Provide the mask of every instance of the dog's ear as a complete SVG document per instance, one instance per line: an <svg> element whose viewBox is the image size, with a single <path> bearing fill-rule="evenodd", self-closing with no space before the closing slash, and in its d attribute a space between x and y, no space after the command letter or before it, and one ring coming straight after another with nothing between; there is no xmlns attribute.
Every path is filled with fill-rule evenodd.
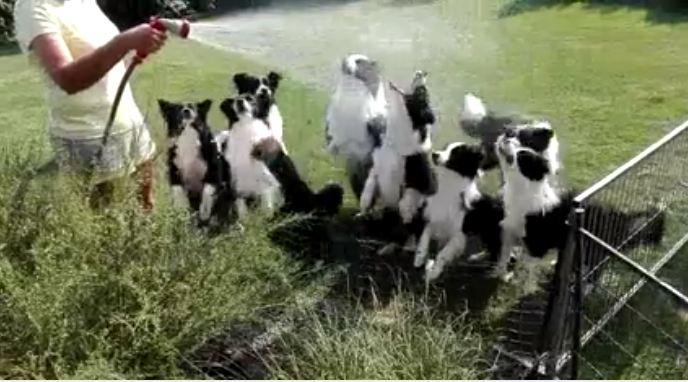
<svg viewBox="0 0 688 382"><path fill-rule="evenodd" d="M244 72L234 74L233 78L233 82L238 93L241 94L248 92L250 92L250 76Z"/></svg>
<svg viewBox="0 0 688 382"><path fill-rule="evenodd" d="M549 172L550 170L549 163L545 157L529 150L522 150L517 153L516 159L519 170L523 175L523 176L532 181L542 181Z"/></svg>
<svg viewBox="0 0 688 382"><path fill-rule="evenodd" d="M196 104L199 115L201 120L203 121L207 121L207 117L208 113L210 110L213 101L209 99L207 99L203 101Z"/></svg>
<svg viewBox="0 0 688 382"><path fill-rule="evenodd" d="M517 132L517 136L522 145L529 147L534 150L538 152L542 152L547 149L549 145L551 140L554 136L554 130L547 128L527 128L521 130Z"/></svg>
<svg viewBox="0 0 688 382"><path fill-rule="evenodd" d="M272 71L268 73L267 77L269 85L273 93L276 91L282 79L282 75L276 72Z"/></svg>
<svg viewBox="0 0 688 382"><path fill-rule="evenodd" d="M163 117L167 118L172 110L174 109L174 106L169 102L163 99L158 99L158 103L160 111L163 116Z"/></svg>
<svg viewBox="0 0 688 382"><path fill-rule="evenodd" d="M228 117L232 114L234 114L233 106L235 99L233 98L227 98L222 101L220 105L220 109L226 117Z"/></svg>

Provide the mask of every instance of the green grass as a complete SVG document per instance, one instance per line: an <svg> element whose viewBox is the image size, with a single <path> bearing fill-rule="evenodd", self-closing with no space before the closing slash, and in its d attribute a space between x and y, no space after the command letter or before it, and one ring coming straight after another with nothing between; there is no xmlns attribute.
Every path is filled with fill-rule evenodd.
<svg viewBox="0 0 688 382"><path fill-rule="evenodd" d="M190 378L203 376L183 363L195 349L237 320L256 319L261 308L277 306L302 323L280 339L280 352L266 356L272 378L483 378L489 366L484 359L501 316L520 294L529 293L531 286L499 288L480 318L445 312L435 298L401 292L388 304L363 305L343 299L344 310L317 312L314 303L327 294L335 270L315 268L285 255L268 237L270 224L258 215L248 223L245 234L229 233L209 238L189 228L186 216L171 209L164 176L164 160L158 160L157 208L151 216L141 214L132 198L132 185L123 181L116 204L104 211L89 210L78 180L65 175L36 181L18 204L15 193L19 175L48 155L42 87L38 75L16 51L0 50L0 104L8 105L0 115L0 277L0 378ZM551 117L564 144L565 176L576 186L582 187L609 171L669 129L683 117L688 91L682 82L688 50L688 24L660 25L646 23L643 11L622 9L605 15L580 5L542 9L496 20L501 1L475 2L475 16L466 15L454 0L442 0L435 5L448 16L477 23L477 41L486 43L474 56L447 51L432 70L434 81L452 81L458 72L465 81L464 88L476 90L494 105L514 105L523 111ZM231 72L258 70L256 65L239 57L188 42L175 41L135 73L134 84L137 100L146 114L161 151L165 146L164 132L157 111L156 96L176 100L213 99L217 104L229 93ZM343 170L324 152L321 121L328 97L287 78L280 92L287 144L303 174L315 187L330 179L343 180ZM609 359L608 377L644 376L632 366ZM456 138L455 116L443 116L440 142ZM214 129L224 128L225 121L215 106L209 118ZM462 95L439 93L437 102L457 105ZM348 192L347 206L354 205Z"/></svg>

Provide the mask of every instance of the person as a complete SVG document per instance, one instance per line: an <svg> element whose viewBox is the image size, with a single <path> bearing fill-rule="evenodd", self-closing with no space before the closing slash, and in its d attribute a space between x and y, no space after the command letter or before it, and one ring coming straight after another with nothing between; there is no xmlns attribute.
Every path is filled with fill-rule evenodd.
<svg viewBox="0 0 688 382"><path fill-rule="evenodd" d="M112 194L112 181L119 177L133 175L137 176L139 183L139 195L144 208L150 210L153 205L153 160L156 148L128 83L123 93L106 146L102 148L102 154L95 160L100 149L104 131L117 89L126 69L125 62L134 50L146 55L157 52L165 43L166 34L144 23L122 32L104 15L95 0L17 0L14 11L16 39L32 65L36 65L41 69L46 91L49 136L60 169L67 168L90 173L97 185L91 201L106 201Z"/></svg>

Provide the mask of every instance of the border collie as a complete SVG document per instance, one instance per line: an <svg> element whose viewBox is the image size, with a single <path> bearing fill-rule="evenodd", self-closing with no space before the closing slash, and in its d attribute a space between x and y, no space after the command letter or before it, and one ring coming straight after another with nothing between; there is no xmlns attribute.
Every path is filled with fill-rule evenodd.
<svg viewBox="0 0 688 382"><path fill-rule="evenodd" d="M158 101L160 110L167 126L167 135L171 142L168 152L168 174L176 205L190 208L193 212L198 212L198 217L201 223L207 223L213 215L223 222L228 221L234 197L231 181L232 179L230 167L220 153L214 136L207 123L207 114L212 104L212 100L207 100L197 103L174 103L160 99Z"/></svg>
<svg viewBox="0 0 688 382"><path fill-rule="evenodd" d="M557 174L561 168L561 164L559 156L559 142L549 122L542 120L530 120L522 117L512 116L500 116L488 111L483 101L474 95L469 93L464 96L464 105L460 118L460 124L465 133L474 138L480 139L485 157L484 162L481 166L483 170L489 170L495 168L499 164L494 146L500 135L505 134L518 138L522 145L530 148L536 152L544 155L552 168L552 173Z"/></svg>
<svg viewBox="0 0 688 382"><path fill-rule="evenodd" d="M220 108L228 120L228 132L224 134L223 140L220 144L223 148L223 154L230 166L232 172L234 189L237 195L237 208L241 219L247 214L246 201L258 198L263 209L272 213L278 200L280 186L278 181L263 161L256 159L252 153L255 145L263 139L274 136L263 119L256 117L256 101L253 96L245 94L232 98L225 99L221 104Z"/></svg>
<svg viewBox="0 0 688 382"><path fill-rule="evenodd" d="M287 213L312 213L330 216L337 214L343 200L343 188L338 184L333 182L327 183L319 192L314 192L301 177L292 160L284 151L282 147L274 137L268 137L257 143L253 148L252 155L259 160L264 162L280 184L284 200L281 211Z"/></svg>
<svg viewBox="0 0 688 382"><path fill-rule="evenodd" d="M437 185L428 157L428 152L431 147L431 127L436 122L431 106L426 84L427 72L416 71L411 86L411 92L407 93L390 83L388 125L380 143L375 146L373 153L373 166L368 175L360 200L360 213L365 215L373 205L378 194L385 209L407 209L415 214L426 196L433 194L436 190ZM400 205L403 197L404 202Z"/></svg>
<svg viewBox="0 0 688 382"><path fill-rule="evenodd" d="M445 150L432 153L432 159L436 167L438 182L438 191L427 199L427 203L422 211L424 226L415 254L414 266L421 267L425 265L427 282L434 281L441 275L446 265L451 263L456 257L464 254L467 236L478 235L493 258L497 257L501 248L500 222L503 218L503 209L500 201L481 195L476 184L481 172L480 167L484 157L480 146L456 142L448 145ZM434 260L426 260L431 241L437 241L442 247Z"/></svg>
<svg viewBox="0 0 688 382"><path fill-rule="evenodd" d="M255 116L263 120L283 147L283 151L287 151L283 141L283 120L278 106L276 100L276 92L283 77L278 73L271 70L266 76L262 77L257 76L243 72L235 74L232 79L238 95L252 95L256 101L256 105Z"/></svg>
<svg viewBox="0 0 688 382"><path fill-rule="evenodd" d="M325 131L327 150L334 155L345 159L347 175L352 189L356 197L360 199L368 173L372 165L372 155L373 149L381 144L387 121L387 108L386 91L377 62L361 54L351 54L342 60L339 80L326 110Z"/></svg>
<svg viewBox="0 0 688 382"><path fill-rule="evenodd" d="M553 168L548 162L548 158L523 145L514 137L503 135L497 140L496 146L498 158L505 175L505 184L503 198L505 213L502 223L502 248L495 273L502 276L506 275L506 266L513 246L522 243L531 257L542 258L551 250L556 249L560 254L567 244L567 239L570 228L568 220L573 204L574 193L570 191L562 193L556 191L549 181ZM591 227L591 232L606 242L619 247L629 238L635 238L623 245L626 250L644 244L656 244L661 242L664 232L665 212L661 209L653 207L645 211L624 212L609 206L596 203L592 203L586 206L586 216L599 221L614 222L616 229L610 229L606 224L585 224ZM585 253L585 259L591 259L586 266L591 269L602 261L599 251L591 250L595 252Z"/></svg>

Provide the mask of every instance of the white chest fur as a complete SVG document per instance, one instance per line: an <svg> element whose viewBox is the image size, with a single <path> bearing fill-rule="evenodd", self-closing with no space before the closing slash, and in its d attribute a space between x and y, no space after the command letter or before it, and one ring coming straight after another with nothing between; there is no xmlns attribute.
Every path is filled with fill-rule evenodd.
<svg viewBox="0 0 688 382"><path fill-rule="evenodd" d="M442 168L437 168L438 182L438 188L437 192L429 198L424 213L426 221L430 224L432 230L433 238L442 242L448 240L458 233L462 231L464 218L466 213L466 205L479 198L480 194L474 181L450 173L449 171Z"/></svg>
<svg viewBox="0 0 688 382"><path fill-rule="evenodd" d="M202 159L200 150L201 146L198 131L191 127L186 127L176 141L176 150L174 159L174 163L180 173L184 185L187 190L198 193L202 192L203 186L203 180L207 171L207 163Z"/></svg>
<svg viewBox="0 0 688 382"><path fill-rule="evenodd" d="M377 93L373 95L361 81L346 76L341 79L328 107L327 116L328 133L331 140L328 148L332 153L360 158L365 158L373 148L373 143L368 136L367 123L374 118L386 118L387 112L387 106L384 87L379 85Z"/></svg>
<svg viewBox="0 0 688 382"><path fill-rule="evenodd" d="M229 131L226 150L224 154L226 159L229 163L231 168L234 185L238 194L243 197L259 195L272 188L278 188L279 184L267 167L262 161L257 160L251 155L254 145L262 139L273 135L273 133L263 121L257 119L247 120L238 121Z"/></svg>
<svg viewBox="0 0 688 382"><path fill-rule="evenodd" d="M504 191L504 197L505 217L502 223L503 228L510 232L515 236L522 239L526 234L525 228L526 220L526 216L532 214L543 214L549 211L559 203L559 198L554 190L547 181L536 182L526 179L521 176L512 174L507 180ZM508 171L517 171L511 169Z"/></svg>

